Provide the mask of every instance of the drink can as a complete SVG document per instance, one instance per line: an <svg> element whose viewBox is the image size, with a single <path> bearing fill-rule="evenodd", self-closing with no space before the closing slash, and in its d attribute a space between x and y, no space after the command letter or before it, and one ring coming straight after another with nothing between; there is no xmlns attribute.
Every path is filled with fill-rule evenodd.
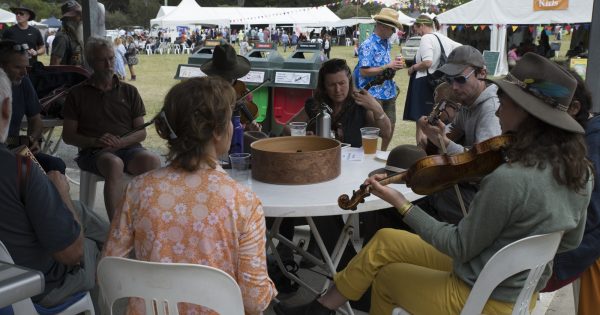
<svg viewBox="0 0 600 315"><path fill-rule="evenodd" d="M396 57L396 60L401 62L404 66L405 62L402 54L398 54Z"/></svg>

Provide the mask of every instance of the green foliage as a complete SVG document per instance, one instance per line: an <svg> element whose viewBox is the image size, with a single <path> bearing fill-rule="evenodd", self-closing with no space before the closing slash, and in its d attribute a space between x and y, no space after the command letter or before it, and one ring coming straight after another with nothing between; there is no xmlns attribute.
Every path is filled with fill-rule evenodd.
<svg viewBox="0 0 600 315"><path fill-rule="evenodd" d="M339 18L343 19L355 17L368 17L369 15L367 11L360 6L352 5L354 6L346 5L342 6L339 10L335 11L335 13Z"/></svg>
<svg viewBox="0 0 600 315"><path fill-rule="evenodd" d="M126 14L119 10L112 12L107 12L105 18L106 16L106 20L105 23L106 29L114 29L127 25L131 24L130 20L127 16Z"/></svg>
<svg viewBox="0 0 600 315"><path fill-rule="evenodd" d="M61 14L60 9L61 2L59 1L28 0L19 0L21 1L13 0L3 1L1 5L0 3L0 8L7 10L11 7L22 5L31 9L36 13L36 18L38 21L49 17L54 16L58 18Z"/></svg>

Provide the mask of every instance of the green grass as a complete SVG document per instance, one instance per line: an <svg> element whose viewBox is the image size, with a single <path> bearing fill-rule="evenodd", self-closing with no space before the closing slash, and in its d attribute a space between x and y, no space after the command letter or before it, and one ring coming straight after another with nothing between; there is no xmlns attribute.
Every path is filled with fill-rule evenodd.
<svg viewBox="0 0 600 315"><path fill-rule="evenodd" d="M141 94L145 104L147 112L146 121L154 116L162 106L164 97L170 88L179 81L173 78L177 69L178 64L187 63L188 55L145 55L143 54L139 56L140 63L135 68L137 79L136 81L128 81L137 87ZM400 70L394 79L400 88L401 92L397 100L397 119L396 130L393 138L391 147L405 143L414 143L414 123L401 121L401 117L403 112L406 93L406 88L408 84L408 77L405 70ZM333 46L331 53L331 57L341 58L346 59L352 69L357 63L357 58L353 57L353 47L339 46ZM151 126L148 130L148 137L144 142L144 146L160 152L164 152L164 141L159 137ZM400 52L399 46L395 46L392 51L392 57ZM289 50L285 54L280 46L279 53L286 57L292 52Z"/></svg>
<svg viewBox="0 0 600 315"><path fill-rule="evenodd" d="M179 64L186 63L189 55L151 55L139 54L140 63L134 68L137 76L137 81L127 81L137 87L145 104L147 113L146 120L148 120L156 114L162 106L164 98L169 89L179 81L173 78ZM397 99L396 108L397 117L396 128L392 140L390 148L402 144L415 144L415 123L402 121L402 116L404 109L408 79L406 70L399 70L395 77L395 81L400 88L400 94ZM332 46L331 57L346 59L352 70L358 60L353 55L353 47L339 46ZM147 128L148 135L143 145L161 153L166 153L164 142L157 134L154 127ZM563 37L559 59L564 58L570 42L570 35ZM390 56L394 56L400 52L399 46L395 45ZM290 49L285 54L280 46L279 53L286 57L292 53ZM48 64L49 58L45 56L40 59L44 64Z"/></svg>

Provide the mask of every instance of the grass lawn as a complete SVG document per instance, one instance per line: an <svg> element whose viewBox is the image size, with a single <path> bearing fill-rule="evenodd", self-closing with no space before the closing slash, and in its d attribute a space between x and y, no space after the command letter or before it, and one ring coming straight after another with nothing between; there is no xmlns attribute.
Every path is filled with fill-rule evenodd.
<svg viewBox="0 0 600 315"><path fill-rule="evenodd" d="M137 76L137 81L127 81L137 87L145 104L147 112L146 120L151 119L161 108L166 94L171 87L178 82L174 77L178 64L187 63L189 55L151 55L139 54L140 63L134 68ZM401 119L404 109L408 79L406 70L399 70L394 78L400 89L400 94L397 99L396 109L397 117L396 127L391 144L390 149L400 144L410 144L414 143L415 126L414 122L406 122ZM353 56L353 47L339 46L332 46L331 57L346 59L352 70L356 64L358 59ZM149 127L147 137L143 144L147 147L162 153L166 153L165 143L157 134L153 127ZM560 54L564 59L570 41L570 35L563 36ZM390 55L394 56L400 52L400 46L394 46ZM49 56L43 56L40 60L45 64L49 64ZM290 54L291 49L285 54L280 46L279 53L286 57Z"/></svg>
<svg viewBox="0 0 600 315"><path fill-rule="evenodd" d="M168 91L178 80L173 79L178 64L187 63L188 55L164 55L139 55L140 62L135 69L137 76L137 80L129 83L134 84L140 92L146 106L147 114L147 120L154 116L162 106L164 97ZM391 148L396 145L404 143L414 143L414 123L404 122L398 117L397 125ZM402 116L406 94L406 88L408 84L408 77L405 70L401 70L397 74L395 79L401 90L397 103L397 116ZM339 46L333 46L330 57L334 57L346 59L351 69L357 64L357 58L353 58L353 47ZM164 141L158 137L154 128L148 128L148 136L144 144L145 146L161 152L165 152L164 145ZM279 53L286 57L292 52L289 50L285 54L280 46ZM397 46L393 48L392 56L400 52Z"/></svg>

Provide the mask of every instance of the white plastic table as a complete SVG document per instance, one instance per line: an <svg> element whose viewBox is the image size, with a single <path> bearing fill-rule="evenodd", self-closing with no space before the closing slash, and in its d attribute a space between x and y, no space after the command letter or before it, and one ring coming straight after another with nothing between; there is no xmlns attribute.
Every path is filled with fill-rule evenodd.
<svg viewBox="0 0 600 315"><path fill-rule="evenodd" d="M347 194L351 197L353 190L357 190L371 171L385 166L385 162L375 158L375 155L365 155L364 161L342 161L341 175L334 179L326 182L307 185L282 185L270 184L251 179L247 183L262 201L265 217L274 217L275 221L268 235L267 244L276 259L279 266L284 274L316 294L323 292L330 285L327 280L321 290L316 290L300 279L286 270L275 248L274 238L286 246L292 247L302 255L314 263L323 267L332 277L336 272L336 268L349 240L354 235L354 230L358 228L358 213L371 211L391 207L388 203L372 195L366 198L364 203L360 203L356 211L349 211L339 208L337 200L340 195ZM287 217L304 217L307 221L323 258L324 263L297 246L278 232L282 220ZM348 218L331 256L329 254L311 217L348 214ZM411 202L421 197L413 192L403 184L392 184L390 186L402 192ZM347 312L352 315L352 310L347 303ZM357 236L354 241L359 241Z"/></svg>
<svg viewBox="0 0 600 315"><path fill-rule="evenodd" d="M0 308L7 306L22 300L39 294L43 292L45 283L43 274L41 272L22 267L12 264L0 261Z"/></svg>

